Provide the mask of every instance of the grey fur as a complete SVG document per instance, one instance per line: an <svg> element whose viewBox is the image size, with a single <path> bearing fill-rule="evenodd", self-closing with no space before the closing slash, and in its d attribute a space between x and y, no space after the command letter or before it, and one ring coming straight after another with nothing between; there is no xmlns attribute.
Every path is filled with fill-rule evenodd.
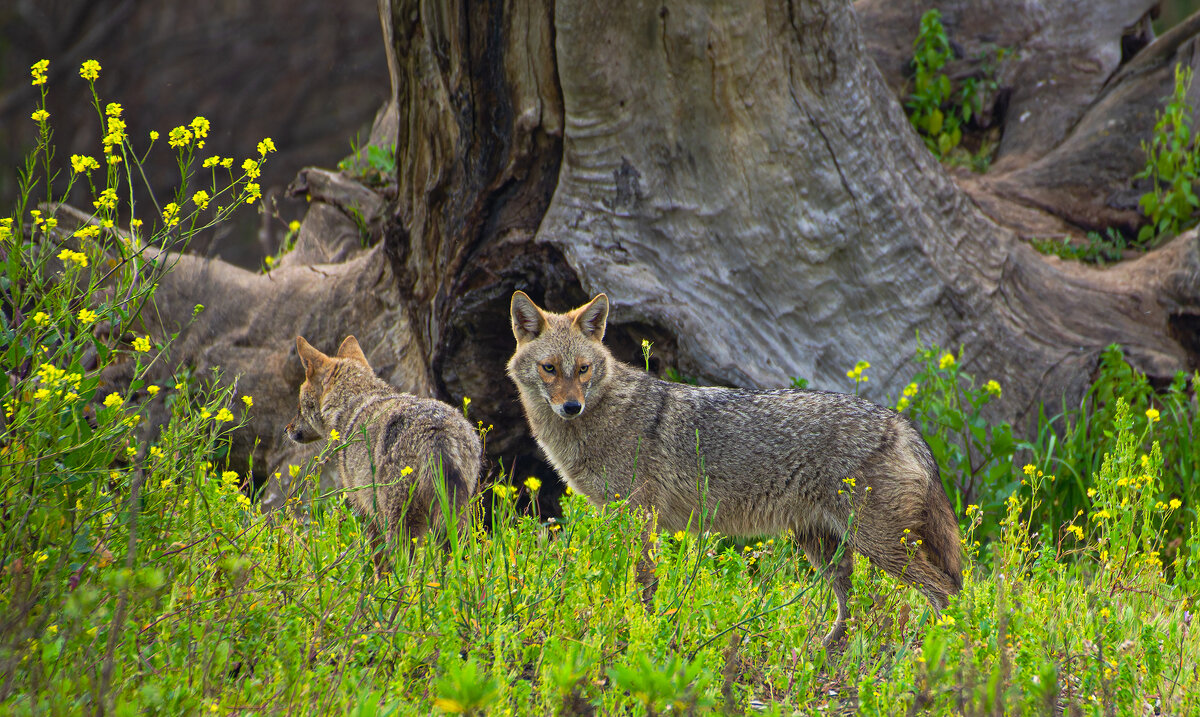
<svg viewBox="0 0 1200 717"><path fill-rule="evenodd" d="M300 443L326 437L335 429L343 446L336 452L337 470L350 504L366 519L374 536L385 534L411 548L411 540L433 529L437 534L445 533L435 486L440 464L449 505L455 509L461 534L469 522L468 502L477 486L482 450L477 432L458 410L442 402L401 392L375 376L353 336L346 338L336 357L327 357L297 336L297 345L307 376L301 387L298 416L287 428L287 436Z"/></svg>
<svg viewBox="0 0 1200 717"><path fill-rule="evenodd" d="M602 294L583 307L562 315L544 312L520 291L512 299L513 326L518 345L507 369L518 388L532 432L554 466L571 487L597 505L620 497L657 512L659 527L668 531L698 527L704 493L707 528L734 536L758 536L792 531L811 562L822 568L838 600L838 617L824 642L828 645L844 636L853 552L860 552L885 571L916 586L938 610L961 588L961 550L957 520L940 482L937 466L919 432L902 415L851 395L811 390L752 390L693 386L663 381L614 359L602 342L608 299ZM566 417L560 403L582 394L579 415ZM586 364L589 375L584 382L577 370ZM848 543L838 559L843 535Z"/></svg>

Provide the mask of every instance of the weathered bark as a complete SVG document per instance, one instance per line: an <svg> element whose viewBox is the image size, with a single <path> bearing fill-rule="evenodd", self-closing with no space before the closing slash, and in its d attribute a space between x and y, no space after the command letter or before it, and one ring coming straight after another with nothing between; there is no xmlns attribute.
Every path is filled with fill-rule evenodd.
<svg viewBox="0 0 1200 717"><path fill-rule="evenodd" d="M1063 85L1012 88L996 175L953 179L915 136L890 86L870 58L855 12L846 0L740 3L432 2L381 1L391 49L393 100L376 125L377 137L397 133L397 197L381 218L382 247L335 266L297 266L295 257L266 279L183 266L187 313L196 299L189 291L239 292L266 306L301 304L263 317L243 300L211 312L211 328L189 330L177 356L224 365L230 373L253 361L252 381L289 408L300 377L289 339L300 332L331 348L343 334L355 333L395 384L455 401L469 395L473 417L495 425L488 447L512 470L541 470L503 367L513 347L506 310L512 289L524 289L541 304L562 310L602 290L613 300L608 344L632 360L642 337L655 341L656 371L672 366L705 382L781 387L797 374L822 387L845 387L844 370L863 358L874 364L867 396L882 400L906 381L917 338L966 349L967 369L1005 386L998 413L1019 421L1041 404L1080 396L1105 345L1119 341L1137 365L1157 378L1198 364L1200 241L1193 231L1140 258L1103 271L1040 256L1016 232L1044 226L1071 232L1116 215L1101 210L1151 119L1169 63L1190 43L1153 44L1121 71L1120 38L1144 16L1146 2L1045 3L1044 18L1071 11L1087 16L1021 42L1047 76L1059 66L1054 45L1081 28L1104 61ZM299 186L330 189L333 206L317 201L308 221L325 222L358 191L311 175ZM1064 111L1036 116L1039 131L1011 130L1015 109L1058 102ZM336 256L324 229L303 234L305 258ZM256 433L277 436L288 410L275 408ZM1038 65L1025 55L1014 83L1035 82ZM1120 139L1105 139L1102 127L1113 117L1126 117ZM964 18L992 6L964 1L956 5ZM1107 147L1122 157L1093 156Z"/></svg>

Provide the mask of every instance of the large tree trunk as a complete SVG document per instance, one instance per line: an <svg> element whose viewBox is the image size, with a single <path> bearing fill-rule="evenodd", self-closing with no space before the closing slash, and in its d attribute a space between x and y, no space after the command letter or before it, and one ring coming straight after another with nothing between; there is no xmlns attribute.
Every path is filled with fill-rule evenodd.
<svg viewBox="0 0 1200 717"><path fill-rule="evenodd" d="M401 386L455 401L469 395L473 417L495 425L488 446L510 469L543 471L503 368L513 346L507 315L508 297L518 287L552 309L565 309L602 290L613 300L608 343L627 360L636 357L641 338L653 340L657 371L671 366L704 382L770 387L804 375L818 387L845 388L845 369L865 358L875 367L867 395L881 401L907 381L916 338L965 349L968 370L1004 384L999 413L1016 420L1085 390L1103 347L1118 341L1140 368L1159 378L1196 365L1200 351L1200 242L1192 231L1138 259L1102 270L1043 257L1022 241L1030 235L1141 221L1117 196L1141 162L1136 143L1147 136L1176 60L1193 63L1190 34L1167 35L1122 64L1122 37L1145 40L1146 0L1040 3L1030 22L1075 13L1085 17L1036 33L1003 35L1020 62L1006 70L989 121L1004 130L994 175L952 177L927 151L901 110L903 47L911 47L918 10L862 0L857 9L880 35L868 44L848 0L772 0L762 3L425 2L381 0L395 98L377 122L373 143L397 145L395 200L372 204L382 246L332 268L301 263L340 254L328 239L356 191L311 172L299 190L318 194L298 253L269 278L244 276L238 287L267 312L301 292L305 308L258 320L244 301L205 315L180 353L238 370L237 350L254 352L253 392L279 397L280 406L264 406L260 436L284 422L301 375L290 346L296 332L330 349L343 334L357 333L384 375ZM994 2L961 0L947 11L951 36L975 14L992 18ZM268 439L258 464L276 465L295 456ZM178 272L179 297L217 282ZM976 48L981 30L962 41Z"/></svg>

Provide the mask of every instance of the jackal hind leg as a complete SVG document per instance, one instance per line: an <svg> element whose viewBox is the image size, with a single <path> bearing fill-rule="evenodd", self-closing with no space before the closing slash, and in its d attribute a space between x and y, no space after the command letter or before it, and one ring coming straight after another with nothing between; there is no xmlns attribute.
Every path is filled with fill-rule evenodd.
<svg viewBox="0 0 1200 717"><path fill-rule="evenodd" d="M840 537L830 532L807 532L798 536L796 541L808 560L829 583L837 601L837 617L829 632L822 641L822 645L827 649L842 640L846 633L846 621L849 616L848 600L852 584L851 579L853 568L853 549L848 543L844 545Z"/></svg>

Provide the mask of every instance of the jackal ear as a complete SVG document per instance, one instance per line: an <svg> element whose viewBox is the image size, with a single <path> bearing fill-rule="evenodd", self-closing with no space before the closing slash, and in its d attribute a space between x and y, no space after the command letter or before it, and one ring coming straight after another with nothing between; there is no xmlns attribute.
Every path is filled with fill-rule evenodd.
<svg viewBox="0 0 1200 717"><path fill-rule="evenodd" d="M545 327L546 321L544 313L524 292L518 290L513 294L510 305L513 333L518 343L523 343L535 339Z"/></svg>
<svg viewBox="0 0 1200 717"><path fill-rule="evenodd" d="M329 357L309 344L303 337L297 335L296 340L297 352L304 366L306 375L306 380L311 380L322 365L329 361Z"/></svg>
<svg viewBox="0 0 1200 717"><path fill-rule="evenodd" d="M356 360L369 367L369 364L365 355L356 339L353 335L349 335L344 340L340 346L336 355L339 358L351 359Z"/></svg>
<svg viewBox="0 0 1200 717"><path fill-rule="evenodd" d="M607 296L603 293L598 295L587 304L573 311L573 325L579 328L584 335L597 341L601 341L605 333L609 304Z"/></svg>

